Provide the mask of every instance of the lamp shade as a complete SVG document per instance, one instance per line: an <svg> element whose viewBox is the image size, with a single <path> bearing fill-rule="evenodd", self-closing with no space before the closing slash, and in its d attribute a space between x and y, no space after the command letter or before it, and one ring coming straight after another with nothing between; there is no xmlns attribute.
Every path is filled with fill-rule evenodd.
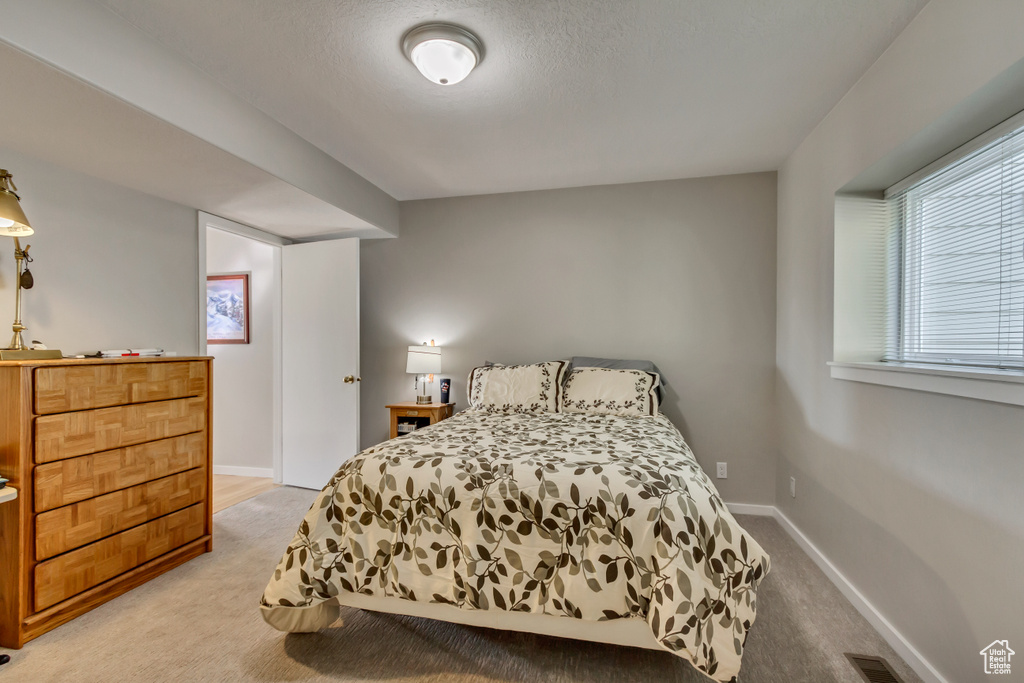
<svg viewBox="0 0 1024 683"><path fill-rule="evenodd" d="M441 347L421 345L422 346L408 346L407 374L435 374L441 372Z"/></svg>
<svg viewBox="0 0 1024 683"><path fill-rule="evenodd" d="M16 237L27 236L34 233L20 205L19 198L14 189L10 174L5 170L0 170L0 234Z"/></svg>

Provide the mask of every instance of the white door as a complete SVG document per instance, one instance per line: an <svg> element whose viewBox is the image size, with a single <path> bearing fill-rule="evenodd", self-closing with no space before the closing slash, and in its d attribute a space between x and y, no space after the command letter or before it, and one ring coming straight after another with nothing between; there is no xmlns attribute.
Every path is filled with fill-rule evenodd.
<svg viewBox="0 0 1024 683"><path fill-rule="evenodd" d="M325 486L340 465L358 452L359 376L359 239L345 239L284 246L282 251L283 351L283 484L319 490Z"/></svg>

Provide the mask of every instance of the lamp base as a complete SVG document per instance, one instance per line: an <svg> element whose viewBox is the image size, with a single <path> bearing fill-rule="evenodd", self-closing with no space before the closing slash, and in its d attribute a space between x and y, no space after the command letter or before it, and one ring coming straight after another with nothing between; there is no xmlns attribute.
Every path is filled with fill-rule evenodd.
<svg viewBox="0 0 1024 683"><path fill-rule="evenodd" d="M432 404L432 396L428 395L422 396L418 395L416 401L417 404Z"/></svg>
<svg viewBox="0 0 1024 683"><path fill-rule="evenodd" d="M37 350L33 349L0 349L0 360L40 360L63 359L62 351L55 349Z"/></svg>

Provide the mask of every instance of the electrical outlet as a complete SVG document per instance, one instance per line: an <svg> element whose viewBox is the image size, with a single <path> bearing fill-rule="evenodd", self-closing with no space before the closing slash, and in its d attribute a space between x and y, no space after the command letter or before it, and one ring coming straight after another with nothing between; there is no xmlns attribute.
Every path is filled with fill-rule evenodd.
<svg viewBox="0 0 1024 683"><path fill-rule="evenodd" d="M796 478L791 476L790 481L790 489L791 497L796 498Z"/></svg>
<svg viewBox="0 0 1024 683"><path fill-rule="evenodd" d="M727 462L717 462L717 478L722 479L727 479Z"/></svg>

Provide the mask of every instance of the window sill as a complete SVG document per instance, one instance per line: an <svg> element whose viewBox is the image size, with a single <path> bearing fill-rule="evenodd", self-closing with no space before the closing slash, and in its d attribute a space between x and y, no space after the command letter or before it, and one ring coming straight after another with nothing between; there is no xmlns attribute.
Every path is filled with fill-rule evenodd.
<svg viewBox="0 0 1024 683"><path fill-rule="evenodd" d="M939 368L934 366L875 362L829 362L831 377L837 379L895 387L912 390L943 394L1020 406L1024 406L1024 371L971 368Z"/></svg>

